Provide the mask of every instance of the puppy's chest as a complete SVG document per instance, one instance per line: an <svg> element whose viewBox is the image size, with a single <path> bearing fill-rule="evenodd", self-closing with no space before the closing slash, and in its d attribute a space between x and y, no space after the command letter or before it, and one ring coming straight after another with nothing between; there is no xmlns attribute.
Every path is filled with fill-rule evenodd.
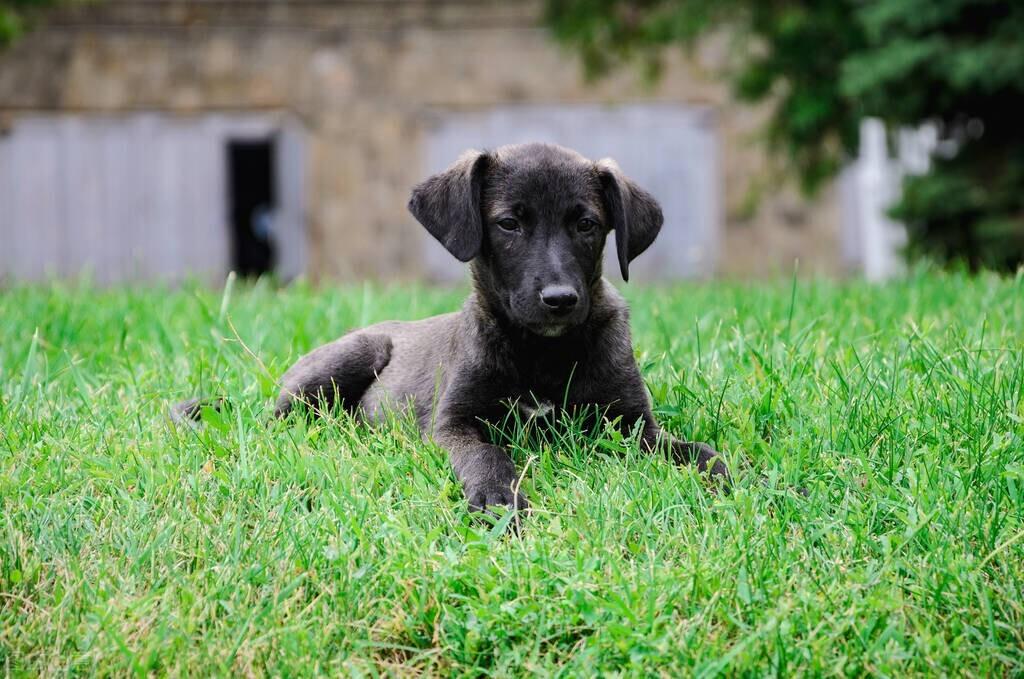
<svg viewBox="0 0 1024 679"><path fill-rule="evenodd" d="M564 408L571 410L576 406L592 402L591 390L584 387L590 382L588 373L580 366L571 366L575 369L564 370L560 369L531 375L529 379L515 381L510 384L506 396L506 402L514 404L520 415L531 418L542 419L549 419L555 416Z"/></svg>
<svg viewBox="0 0 1024 679"><path fill-rule="evenodd" d="M591 400L586 397L592 390L584 386L593 382L587 354L584 350L569 352L555 349L549 352L538 352L512 357L495 376L495 383L504 386L497 391L502 392L501 400L507 404L513 402L520 415L527 417L545 418L566 406L578 405L582 400Z"/></svg>
<svg viewBox="0 0 1024 679"><path fill-rule="evenodd" d="M534 365L525 370L518 371L508 382L509 396L534 405L549 403L562 403L575 392L575 386L582 377L582 370L578 364L557 364L548 366L542 365Z"/></svg>
<svg viewBox="0 0 1024 679"><path fill-rule="evenodd" d="M554 412L556 407L554 402L550 400L531 399L528 397L517 399L516 404L517 410L522 417L529 419L548 419Z"/></svg>

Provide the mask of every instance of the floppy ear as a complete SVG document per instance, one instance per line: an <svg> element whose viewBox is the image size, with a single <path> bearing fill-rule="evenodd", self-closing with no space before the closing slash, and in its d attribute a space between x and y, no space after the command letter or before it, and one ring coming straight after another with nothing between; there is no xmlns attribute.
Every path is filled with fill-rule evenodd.
<svg viewBox="0 0 1024 679"><path fill-rule="evenodd" d="M608 158L598 161L597 167L601 183L607 215L615 232L616 247L621 274L624 280L628 282L628 264L652 244L659 232L663 223L662 209L656 199L625 176L614 160Z"/></svg>
<svg viewBox="0 0 1024 679"><path fill-rule="evenodd" d="M408 205L409 211L449 252L462 262L468 262L478 254L482 244L483 228L481 216L481 190L483 177L489 162L489 156L478 151L468 151L446 170L430 177L414 187Z"/></svg>

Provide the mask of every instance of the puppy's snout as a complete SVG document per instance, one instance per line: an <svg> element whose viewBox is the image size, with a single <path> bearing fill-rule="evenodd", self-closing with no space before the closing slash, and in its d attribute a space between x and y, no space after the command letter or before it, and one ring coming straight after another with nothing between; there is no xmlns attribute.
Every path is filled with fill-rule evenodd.
<svg viewBox="0 0 1024 679"><path fill-rule="evenodd" d="M555 285L543 288L540 293L540 298L544 306L555 312L567 312L573 309L578 302L579 296L575 289L569 286Z"/></svg>

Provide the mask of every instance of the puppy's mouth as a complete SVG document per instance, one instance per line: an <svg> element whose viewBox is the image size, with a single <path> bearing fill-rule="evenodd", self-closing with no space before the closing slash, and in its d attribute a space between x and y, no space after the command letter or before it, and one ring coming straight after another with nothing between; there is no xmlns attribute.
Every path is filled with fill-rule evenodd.
<svg viewBox="0 0 1024 679"><path fill-rule="evenodd" d="M582 324L586 318L577 313L562 316L554 315L547 315L547 317L534 318L522 324L528 331L537 336L549 338L562 337Z"/></svg>
<svg viewBox="0 0 1024 679"><path fill-rule="evenodd" d="M570 329L571 325L567 323L541 323L528 326L528 329L535 334L545 337L558 337L563 335Z"/></svg>
<svg viewBox="0 0 1024 679"><path fill-rule="evenodd" d="M508 318L521 328L538 337L553 338L564 336L578 326L585 322L587 315L586 311L588 307L584 301L574 309L564 311L553 311L549 309L540 309L524 304L514 296L509 296L507 310Z"/></svg>

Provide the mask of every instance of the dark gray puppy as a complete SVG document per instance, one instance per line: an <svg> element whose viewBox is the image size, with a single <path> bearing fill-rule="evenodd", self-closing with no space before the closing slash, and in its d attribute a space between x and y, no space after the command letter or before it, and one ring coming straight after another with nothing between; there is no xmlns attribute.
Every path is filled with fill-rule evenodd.
<svg viewBox="0 0 1024 679"><path fill-rule="evenodd" d="M474 290L460 311L413 322L389 321L354 331L302 357L283 377L275 414L282 418L299 402L319 408L337 403L367 421L380 421L388 409L412 407L423 432L450 452L452 465L473 511L499 505L525 509L529 504L518 491L517 473L507 453L488 439L488 424L504 421L512 404L530 411L598 412L627 429L641 423L644 449L668 454L677 462L697 463L699 469L727 481L726 468L707 444L677 441L662 431L652 416L650 401L633 354L627 304L600 274L605 237L613 230L623 279L628 279L628 263L652 244L663 223L662 211L655 198L625 177L611 159L593 162L570 150L551 145L529 144L503 147L491 152L468 152L448 169L415 186L408 207L417 220L459 260L470 263ZM179 412L195 418L196 402L179 405Z"/></svg>

